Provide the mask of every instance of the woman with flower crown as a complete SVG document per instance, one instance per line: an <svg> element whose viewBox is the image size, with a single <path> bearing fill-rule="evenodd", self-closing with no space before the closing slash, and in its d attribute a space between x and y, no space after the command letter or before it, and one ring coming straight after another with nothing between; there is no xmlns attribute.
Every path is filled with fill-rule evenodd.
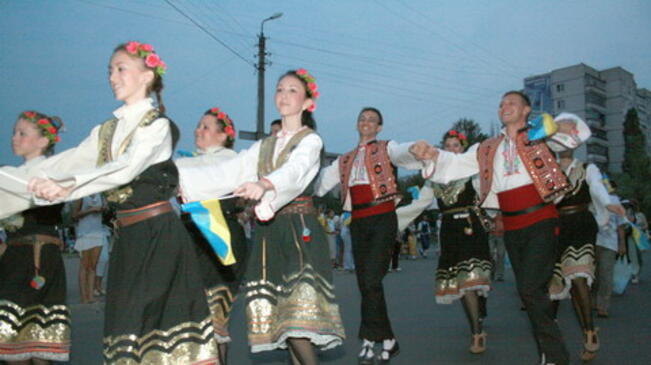
<svg viewBox="0 0 651 365"><path fill-rule="evenodd" d="M319 363L313 347L328 349L341 344L345 337L338 306L335 300L327 240L323 229L319 223L311 197L312 187L319 168L323 144L321 138L315 132L315 122L312 115L319 95L314 78L304 68L283 74L276 85L275 104L282 118L282 127L278 134L259 141L247 150L240 152L236 158L208 167L179 167L182 194L186 200L200 200L214 198L234 191L235 195L256 201L254 210L258 220L254 241L245 277L245 295L249 343L253 352L287 348L293 364L309 365Z"/></svg>
<svg viewBox="0 0 651 365"><path fill-rule="evenodd" d="M427 182L421 190L417 201L406 207L397 209L400 226L416 217L435 200L442 215L440 231L440 254L436 277L435 299L438 304L450 304L457 300L461 301L471 329L471 343L468 351L476 354L484 352L486 348L486 333L483 329L482 322L486 314L486 300L490 286L491 263L487 233L481 221L486 220L486 216L475 204L480 182L474 177L454 181L446 185ZM449 130L443 137L444 150L455 153L462 153L468 145L467 137L459 131Z"/></svg>
<svg viewBox="0 0 651 365"><path fill-rule="evenodd" d="M59 236L58 227L62 222L61 212L63 205L57 204L44 207L35 207L0 221L0 225L7 231L7 245L4 254L0 253L0 361L4 360L10 364L47 364L51 361L67 361L69 357L70 341L70 318L66 300L66 275L61 253L63 243ZM63 124L58 117L51 117L35 111L25 111L19 115L15 125L12 140L12 148L15 155L22 157L26 162L16 169L26 172L54 151L54 146L60 140L59 133Z"/></svg>
<svg viewBox="0 0 651 365"><path fill-rule="evenodd" d="M243 209L238 198L222 199L220 205L230 232L230 241L235 263L227 266L222 264L209 244L187 214L182 215L187 228L193 238L211 312L216 338L218 345L221 364L227 364L228 344L231 340L228 329L229 317L244 273L247 254L247 243L243 228L238 221L237 216ZM197 166L204 166L221 163L238 155L233 149L236 133L233 121L228 115L217 107L213 107L205 112L199 122L194 132L197 151L194 156L175 159L176 165L184 167Z"/></svg>
<svg viewBox="0 0 651 365"><path fill-rule="evenodd" d="M113 112L114 117L93 129L90 135L76 147L44 160L34 167L40 176L31 179L27 187L37 198L48 201L73 200L98 192L104 192L105 198L116 211L117 236L110 259L110 270L107 285L103 347L104 363L111 364L202 364L217 362L217 348L210 314L190 236L168 202L176 190L178 174L171 156L179 134L175 124L164 115L164 107L160 96L166 67L151 45L132 41L118 46L114 51L109 62L109 81L116 98L125 103ZM152 92L157 96L157 107L149 96Z"/></svg>

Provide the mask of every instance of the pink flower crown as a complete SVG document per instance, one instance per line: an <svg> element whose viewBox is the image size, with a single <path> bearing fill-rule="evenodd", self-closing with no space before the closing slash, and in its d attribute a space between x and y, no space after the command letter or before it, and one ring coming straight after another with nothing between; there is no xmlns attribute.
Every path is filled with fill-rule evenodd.
<svg viewBox="0 0 651 365"><path fill-rule="evenodd" d="M308 111L313 112L316 110L316 104L315 100L321 95L318 91L318 87L316 83L316 79L311 75L310 75L306 69L300 68L295 71L296 75L304 81L307 85L307 94L313 101L312 105L308 109Z"/></svg>
<svg viewBox="0 0 651 365"><path fill-rule="evenodd" d="M131 41L125 44L125 49L129 54L134 55L143 59L147 67L154 69L155 73L162 77L166 72L167 67L165 62L155 53L153 46L149 44L141 43L135 41Z"/></svg>
<svg viewBox="0 0 651 365"><path fill-rule="evenodd" d="M449 130L446 134L446 138L449 137L460 139L459 140L462 146L467 147L468 143L467 137L461 132L459 132L455 130Z"/></svg>
<svg viewBox="0 0 651 365"><path fill-rule="evenodd" d="M51 145L60 142L59 131L63 129L63 122L59 118L55 117L47 117L46 115L39 113L35 111L25 111L20 114L19 118L23 119L35 124L37 126L44 132L44 136L49 139Z"/></svg>
<svg viewBox="0 0 651 365"><path fill-rule="evenodd" d="M222 129L226 134L229 141L234 141L236 132L234 127L234 123L227 114L221 111L218 107L213 107L207 111L204 115L212 115L216 117L218 122L222 122Z"/></svg>

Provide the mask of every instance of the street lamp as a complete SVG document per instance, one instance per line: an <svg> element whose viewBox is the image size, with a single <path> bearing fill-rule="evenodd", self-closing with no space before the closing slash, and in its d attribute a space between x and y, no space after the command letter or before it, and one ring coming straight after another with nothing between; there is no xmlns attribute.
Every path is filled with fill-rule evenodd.
<svg viewBox="0 0 651 365"><path fill-rule="evenodd" d="M263 20L260 25L258 61L257 69L258 71L258 101L257 118L256 139L260 139L264 137L264 74L266 62L265 59L266 54L265 51L265 41L266 39L263 32L264 23L268 21L278 19L284 14L279 12Z"/></svg>
<svg viewBox="0 0 651 365"><path fill-rule="evenodd" d="M269 17L263 20L260 27L261 28L260 35L262 37L264 37L263 32L263 27L264 23L270 20L274 20L279 18L282 17L283 13L281 12L277 13L276 13Z"/></svg>

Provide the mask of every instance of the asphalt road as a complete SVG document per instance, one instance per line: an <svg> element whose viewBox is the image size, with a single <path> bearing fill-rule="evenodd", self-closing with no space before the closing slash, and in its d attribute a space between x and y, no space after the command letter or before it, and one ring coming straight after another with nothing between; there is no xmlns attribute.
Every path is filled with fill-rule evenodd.
<svg viewBox="0 0 651 365"><path fill-rule="evenodd" d="M433 281L437 258L401 261L402 272L388 274L385 280L385 289L394 330L401 346L401 354L392 361L392 365L465 364L503 365L508 364L537 365L537 355L526 314L520 311L512 274L508 269L505 282L495 282L488 301L488 316L485 322L488 348L485 353L478 355L469 354L470 332L460 303L450 305L436 305L433 295ZM624 295L613 297L610 319L595 319L600 331L602 347L596 359L590 363L595 365L616 364L644 365L651 364L651 269L646 265L640 284L630 285ZM65 261L68 273L69 301L73 317L72 352L70 364L81 365L101 364L101 347L103 312L103 304L80 305L76 279L79 261L76 256L66 256ZM360 344L356 337L359 320L359 297L354 274L335 272L336 289L347 337L344 346L318 354L322 364L357 364L356 357ZM288 365L286 353L281 351L251 354L246 343L246 327L242 302L237 301L231 319L231 333L234 340L229 351L229 365ZM581 332L569 302L565 301L560 305L559 322L572 357L572 364L580 364L579 354L582 347ZM651 257L648 253L644 256L648 264Z"/></svg>

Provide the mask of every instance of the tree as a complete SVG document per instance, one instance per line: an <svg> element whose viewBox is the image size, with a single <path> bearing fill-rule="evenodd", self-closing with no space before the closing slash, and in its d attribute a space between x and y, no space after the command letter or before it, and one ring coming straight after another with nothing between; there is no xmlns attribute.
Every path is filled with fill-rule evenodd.
<svg viewBox="0 0 651 365"><path fill-rule="evenodd" d="M481 127L472 119L461 118L452 125L451 129L453 129L464 134L467 138L469 143L468 146L470 146L474 144L483 141L489 137L481 131ZM443 145L443 139L440 144Z"/></svg>
<svg viewBox="0 0 651 365"><path fill-rule="evenodd" d="M618 193L622 198L635 199L640 203L640 208L648 217L651 212L651 184L648 183L651 181L651 160L646 152L646 139L640 127L638 115L636 110L632 108L628 110L623 127L624 147L624 160L622 164L622 171L624 172L616 177L619 189Z"/></svg>

